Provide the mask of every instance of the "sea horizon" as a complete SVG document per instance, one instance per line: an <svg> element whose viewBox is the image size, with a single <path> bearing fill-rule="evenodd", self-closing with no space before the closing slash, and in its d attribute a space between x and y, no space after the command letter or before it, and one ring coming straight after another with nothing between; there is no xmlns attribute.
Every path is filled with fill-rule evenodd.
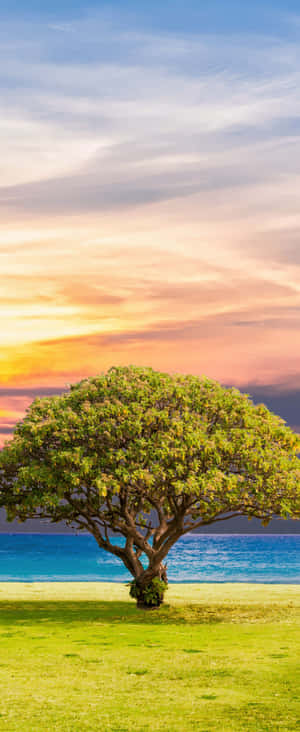
<svg viewBox="0 0 300 732"><path fill-rule="evenodd" d="M300 529L299 534L295 533L294 534L288 533L270 533L266 534L238 532L230 532L226 533L222 532L218 533L217 532L205 533L205 534L197 531L189 533L180 537L180 541L188 538L191 536L200 536L204 537L211 536L217 537L236 536L246 536L253 537L258 536L262 538L271 536L279 538L283 536L292 537L300 536ZM78 529L78 533L71 534L67 532L48 533L39 531L40 532L29 531L31 532L6 532L0 531L0 536L29 536L31 535L48 536L56 537L61 536L75 537L80 536L84 536L88 537L92 535L88 532L80 531Z"/></svg>
<svg viewBox="0 0 300 732"><path fill-rule="evenodd" d="M207 534L191 533L182 537L170 551L166 559L169 583L229 583L300 584L300 534L270 534L266 535L244 534ZM80 533L76 534L8 533L0 535L0 582L125 582L130 580L131 576L118 558L100 549L92 535Z"/></svg>

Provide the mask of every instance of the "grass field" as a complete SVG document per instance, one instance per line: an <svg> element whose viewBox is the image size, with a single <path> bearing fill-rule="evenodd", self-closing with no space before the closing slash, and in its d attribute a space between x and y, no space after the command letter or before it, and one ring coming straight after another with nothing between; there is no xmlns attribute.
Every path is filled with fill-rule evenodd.
<svg viewBox="0 0 300 732"><path fill-rule="evenodd" d="M105 732L132 732L196 730L200 732L230 731L243 732L300 729L300 586L230 585L171 585L166 596L166 604L158 611L140 611L128 597L128 588L122 585L98 583L1 583L0 588L0 626L1 640L0 681L1 685L0 730L61 731L101 730Z"/></svg>

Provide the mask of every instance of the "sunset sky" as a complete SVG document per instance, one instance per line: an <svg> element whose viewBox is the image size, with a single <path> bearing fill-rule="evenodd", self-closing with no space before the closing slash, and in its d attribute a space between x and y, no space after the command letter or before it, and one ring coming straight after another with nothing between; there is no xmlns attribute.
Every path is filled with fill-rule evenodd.
<svg viewBox="0 0 300 732"><path fill-rule="evenodd" d="M111 0L107 2L19 2L11 0L0 23L1 85L0 144L1 148L0 228L1 316L0 387L0 445L36 394L56 393L71 383L119 364L148 365L161 370L204 374L254 394L271 395L293 427L300 429L300 419L292 408L300 393L300 51L300 7L298 2L224 2Z"/></svg>

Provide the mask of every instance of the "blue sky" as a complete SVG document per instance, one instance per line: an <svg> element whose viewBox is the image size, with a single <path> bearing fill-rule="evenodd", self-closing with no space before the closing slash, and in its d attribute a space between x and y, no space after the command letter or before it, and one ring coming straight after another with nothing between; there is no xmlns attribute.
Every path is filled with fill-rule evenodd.
<svg viewBox="0 0 300 732"><path fill-rule="evenodd" d="M180 0L153 0L149 2L139 2L139 0L92 0L88 3L78 0L46 1L42 3L37 0L29 0L25 3L21 0L13 0L2 11L3 19L22 19L34 22L68 22L100 13L121 26L182 34L209 33L234 33L267 35L271 34L290 37L295 31L293 20L299 13L299 4L297 0L270 0L247 2L236 0L212 0L205 2L198 0L189 0L185 3Z"/></svg>

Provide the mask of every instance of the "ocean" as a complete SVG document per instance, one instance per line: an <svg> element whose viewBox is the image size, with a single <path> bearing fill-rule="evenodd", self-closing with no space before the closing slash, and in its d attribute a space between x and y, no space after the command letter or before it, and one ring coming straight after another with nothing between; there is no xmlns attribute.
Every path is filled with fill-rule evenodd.
<svg viewBox="0 0 300 732"><path fill-rule="evenodd" d="M169 581L184 583L219 582L289 583L300 584L300 535L207 535L191 534L181 538L169 553L167 560ZM100 549L91 535L0 534L0 581L94 581L125 582L132 578L120 560Z"/></svg>

